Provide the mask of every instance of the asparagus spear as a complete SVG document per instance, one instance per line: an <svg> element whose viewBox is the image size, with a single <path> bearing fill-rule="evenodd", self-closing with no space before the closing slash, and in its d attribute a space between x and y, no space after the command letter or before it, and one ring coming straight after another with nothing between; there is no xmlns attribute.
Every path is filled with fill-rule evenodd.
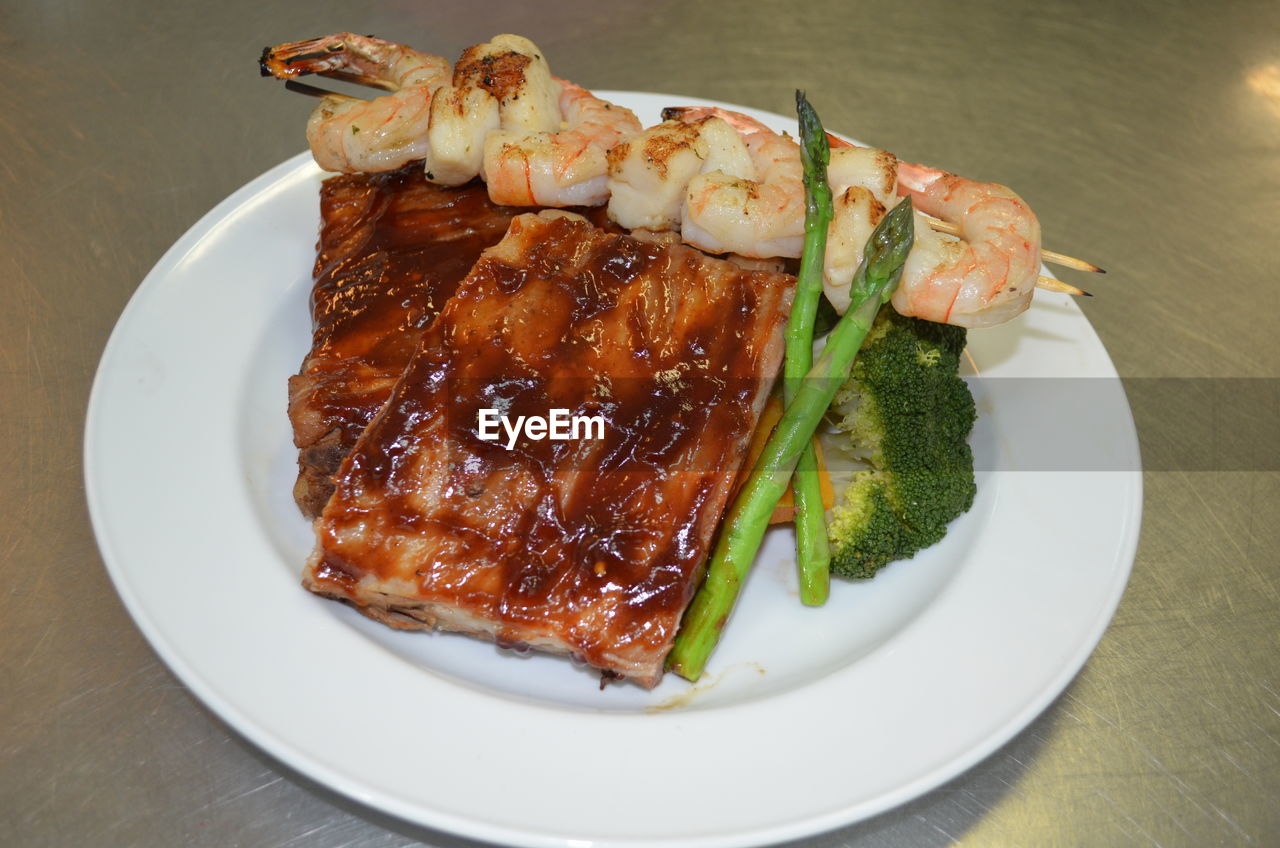
<svg viewBox="0 0 1280 848"><path fill-rule="evenodd" d="M817 115L803 91L796 90L796 101L806 196L805 237L793 303L785 333L784 400L788 405L794 400L805 375L811 367L815 317L822 292L822 282L828 227L833 216L831 191L827 181L827 169L830 158L828 140ZM830 553L814 448L811 439L800 454L792 480L794 494L798 576L801 602L807 605L821 606L829 596Z"/></svg>
<svg viewBox="0 0 1280 848"><path fill-rule="evenodd" d="M851 287L851 305L829 336L824 349L781 418L752 473L738 495L723 526L703 582L686 613L667 662L668 668L691 681L698 679L731 612L742 583L760 545L772 511L785 489L797 462L840 386L848 379L852 364L877 312L896 287L913 240L912 206L909 197L889 212L878 225L864 249L864 258Z"/></svg>

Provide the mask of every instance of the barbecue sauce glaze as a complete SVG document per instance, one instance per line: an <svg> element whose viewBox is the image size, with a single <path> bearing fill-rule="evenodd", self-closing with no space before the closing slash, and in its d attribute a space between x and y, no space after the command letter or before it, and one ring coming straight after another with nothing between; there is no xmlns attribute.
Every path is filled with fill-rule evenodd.
<svg viewBox="0 0 1280 848"><path fill-rule="evenodd" d="M460 608L490 624L489 633L501 643L565 650L592 665L653 684L692 592L781 356L781 334L794 280L789 275L747 271L680 246L663 246L603 232L580 220L529 215L515 219L506 240L483 256L429 328L385 405L338 473L337 490L317 525L317 547L308 568L311 588L365 605L387 596ZM521 439L513 448L477 437L478 412L495 407L508 416L546 416L554 407L605 418L604 438L563 441Z"/></svg>
<svg viewBox="0 0 1280 848"><path fill-rule="evenodd" d="M390 393L428 326L485 249L500 241L512 217L528 210L491 204L483 183L477 181L452 189L427 182L420 162L391 173L337 175L323 182L320 197L322 223L311 298L313 344L298 374L290 383L290 413L300 454L300 474L295 496L305 515L316 516L332 491L331 475Z"/></svg>

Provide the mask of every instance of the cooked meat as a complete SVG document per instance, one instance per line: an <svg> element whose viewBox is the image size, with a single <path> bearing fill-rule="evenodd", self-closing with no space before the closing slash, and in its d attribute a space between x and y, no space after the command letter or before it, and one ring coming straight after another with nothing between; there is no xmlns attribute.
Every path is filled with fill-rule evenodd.
<svg viewBox="0 0 1280 848"><path fill-rule="evenodd" d="M420 162L393 173L339 175L325 181L321 190L322 226L314 272L315 283L312 295L313 343L298 374L289 380L289 413L300 458L294 498L306 516L316 517L334 489L331 476L384 401L408 362L424 330L485 248L498 243L513 216L523 211L491 204L482 183L445 189L426 182Z"/></svg>
<svg viewBox="0 0 1280 848"><path fill-rule="evenodd" d="M580 219L545 213L517 217L502 242L487 251L441 312L384 407L362 435L336 477L337 488L316 525L317 544L305 570L304 585L396 627L455 629L515 645L573 655L600 669L654 686L692 593L782 354L781 336L794 280L784 273L750 272L682 246L649 243L596 229ZM508 451L505 429L498 442L481 439L478 424L481 409L496 409L506 416L547 416L552 408L604 419L602 437L559 440L524 436Z"/></svg>

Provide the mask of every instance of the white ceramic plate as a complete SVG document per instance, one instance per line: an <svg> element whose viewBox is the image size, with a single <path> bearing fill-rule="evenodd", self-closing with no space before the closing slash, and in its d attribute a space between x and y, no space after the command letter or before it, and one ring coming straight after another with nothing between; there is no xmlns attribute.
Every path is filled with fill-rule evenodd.
<svg viewBox="0 0 1280 848"><path fill-rule="evenodd" d="M414 822L488 840L541 846L663 844L686 846L749 845L798 837L866 817L917 796L977 762L1018 732L1064 688L1097 643L1123 591L1139 534L1141 487L1134 425L1113 368L1093 329L1066 296L1040 293L1029 313L1007 326L970 334L980 418L972 439L980 468L977 501L941 544L865 583L837 582L827 607L807 610L797 602L789 531L773 531L705 681L696 687L670 678L652 693L621 685L599 691L595 676L559 658L517 656L463 636L394 632L300 589L299 576L311 539L289 496L295 462L285 410L286 382L309 346L308 294L317 228L319 171L303 153L236 191L184 235L149 274L120 319L101 361L90 405L85 445L88 501L104 559L123 601L155 649L186 684L225 720L268 752L341 793ZM1096 403L1052 416L1098 471L1045 471L1043 434L1005 377L1097 377ZM652 123L663 105L693 102L676 96L604 92ZM782 130L794 122L745 109Z"/></svg>

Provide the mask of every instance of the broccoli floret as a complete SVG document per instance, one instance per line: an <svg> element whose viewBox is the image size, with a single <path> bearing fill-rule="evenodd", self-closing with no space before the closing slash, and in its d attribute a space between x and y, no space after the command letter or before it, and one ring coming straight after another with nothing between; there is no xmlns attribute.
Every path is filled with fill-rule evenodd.
<svg viewBox="0 0 1280 848"><path fill-rule="evenodd" d="M966 440L976 417L974 402L966 384L957 373L967 334L963 328L904 317L885 305L860 351L851 375L834 400L828 417L843 450L870 466L856 473L827 518L834 574L852 578L869 578L888 562L909 557L944 538L947 523L970 508L976 491L972 452Z"/></svg>

